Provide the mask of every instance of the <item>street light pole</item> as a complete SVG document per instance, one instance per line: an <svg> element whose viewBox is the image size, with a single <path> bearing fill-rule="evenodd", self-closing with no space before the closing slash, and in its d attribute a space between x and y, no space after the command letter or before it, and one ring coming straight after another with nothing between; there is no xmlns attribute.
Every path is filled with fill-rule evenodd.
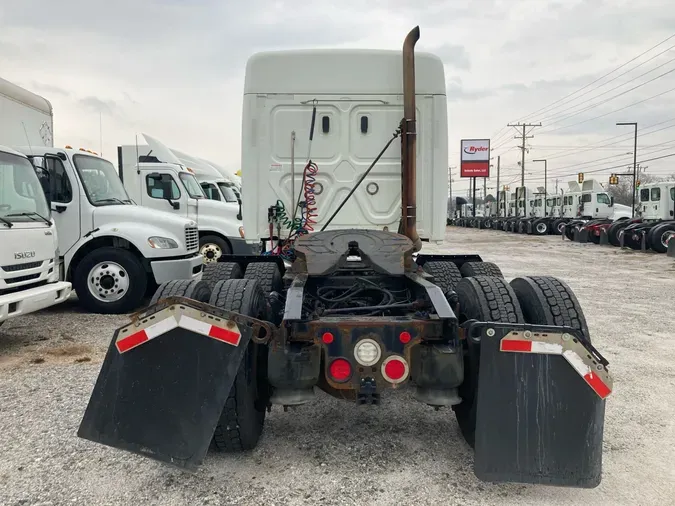
<svg viewBox="0 0 675 506"><path fill-rule="evenodd" d="M637 171L637 134L638 126L637 122L620 122L615 124L618 126L634 126L635 133L634 136L634 149L633 154L634 156L633 167L632 206L632 217L635 218L636 191Z"/></svg>
<svg viewBox="0 0 675 506"><path fill-rule="evenodd" d="M535 159L537 160L533 160L533 162L544 162L544 196L545 194L544 201L544 215L546 218L547 214L547 160L545 159Z"/></svg>

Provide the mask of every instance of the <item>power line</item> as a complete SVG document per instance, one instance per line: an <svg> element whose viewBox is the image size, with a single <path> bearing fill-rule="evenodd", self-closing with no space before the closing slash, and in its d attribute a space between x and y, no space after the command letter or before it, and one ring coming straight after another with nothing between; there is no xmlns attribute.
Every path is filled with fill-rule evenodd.
<svg viewBox="0 0 675 506"><path fill-rule="evenodd" d="M675 68L668 71L647 81L622 92L609 98L592 105L568 115L549 123L549 125L553 124L554 125L560 122L597 107L613 100L628 93L644 86L669 74L675 72Z"/></svg>
<svg viewBox="0 0 675 506"><path fill-rule="evenodd" d="M650 100L675 91L675 87L665 91L647 98L630 104L626 106L609 112L595 117L591 118L575 123L555 128L551 130L546 130L543 132L549 133L560 130L569 128L583 124L604 117L640 104Z"/></svg>
<svg viewBox="0 0 675 506"><path fill-rule="evenodd" d="M577 90L540 109L518 119L517 121L522 121L536 114L540 113L554 105L559 103L572 96L586 89L617 71L648 53L659 46L672 39L675 38L675 33L657 44L648 49L642 53L631 59L609 72L605 74Z"/></svg>
<svg viewBox="0 0 675 506"><path fill-rule="evenodd" d="M572 99L571 102L575 101L580 98L587 95L592 92L599 89L633 71L669 51L675 47L675 44L626 71L598 86ZM662 67L675 60L675 59L672 59L638 76L634 77L623 83L615 87L585 101L569 107L566 109L572 109L580 105L612 91L628 84ZM554 113L550 117L554 117L564 112L565 110ZM548 111L547 114L563 105L562 104ZM547 118L542 118L541 121L546 121Z"/></svg>
<svg viewBox="0 0 675 506"><path fill-rule="evenodd" d="M675 69L673 69L632 88L598 103L583 109L552 122L553 125L563 120L596 107L650 83L675 71ZM588 102L613 91L626 85L633 81L633 80L623 83L600 94L590 98L571 107L567 110L570 110L578 106ZM634 79L637 79L655 71L664 66L674 61L674 58L642 74ZM565 112L564 110L549 116L541 119L542 123Z"/></svg>

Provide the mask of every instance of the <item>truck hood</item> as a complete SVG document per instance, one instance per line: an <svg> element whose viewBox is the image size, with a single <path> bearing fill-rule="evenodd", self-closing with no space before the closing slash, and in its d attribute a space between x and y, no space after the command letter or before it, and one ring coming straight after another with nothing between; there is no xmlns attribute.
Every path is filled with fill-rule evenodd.
<svg viewBox="0 0 675 506"><path fill-rule="evenodd" d="M50 259L54 259L56 250L58 245L55 227L49 227L45 224L29 223L15 223L11 229L0 224L0 243L8 247L0 248L0 266L9 266L18 264L42 261Z"/></svg>
<svg viewBox="0 0 675 506"><path fill-rule="evenodd" d="M185 226L197 226L194 221L173 214L168 212L154 210L140 206L134 205L110 205L96 208L93 213L93 228L99 228L111 224L124 222L149 225L168 230L180 237L182 237Z"/></svg>
<svg viewBox="0 0 675 506"><path fill-rule="evenodd" d="M232 203L207 199L199 199L198 207L200 217L203 215L208 215L215 218L220 217L223 219L232 220L237 222L239 227L241 224L241 220L237 220L236 217L239 207L238 203Z"/></svg>

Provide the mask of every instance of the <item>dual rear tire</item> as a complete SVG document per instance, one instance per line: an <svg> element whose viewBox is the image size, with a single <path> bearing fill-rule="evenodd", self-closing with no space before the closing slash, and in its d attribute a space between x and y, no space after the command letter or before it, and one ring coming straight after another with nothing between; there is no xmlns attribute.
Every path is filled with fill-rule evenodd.
<svg viewBox="0 0 675 506"><path fill-rule="evenodd" d="M540 276L517 278L508 283L502 278L491 276L464 277L456 286L460 309L458 316L460 323L473 319L486 322L566 326L577 329L590 341L587 324L579 303L576 297L569 286L557 278ZM463 402L453 407L462 435L469 445L475 447L476 414L480 360L479 346L466 346L464 352L464 381L458 390Z"/></svg>

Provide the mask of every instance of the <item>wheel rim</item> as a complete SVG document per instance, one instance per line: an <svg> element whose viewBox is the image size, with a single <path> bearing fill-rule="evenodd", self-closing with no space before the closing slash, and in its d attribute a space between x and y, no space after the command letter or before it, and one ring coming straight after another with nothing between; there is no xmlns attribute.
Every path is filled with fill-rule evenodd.
<svg viewBox="0 0 675 506"><path fill-rule="evenodd" d="M558 225L558 231L562 234L565 227L565 223L563 222Z"/></svg>
<svg viewBox="0 0 675 506"><path fill-rule="evenodd" d="M91 295L98 300L104 302L114 302L123 298L129 290L129 276L124 267L117 263L113 262L101 262L93 267L90 271L88 277L88 288Z"/></svg>
<svg viewBox="0 0 675 506"><path fill-rule="evenodd" d="M205 263L217 262L222 255L222 251L220 247L216 244L212 243L206 243L200 248L200 252L202 255Z"/></svg>
<svg viewBox="0 0 675 506"><path fill-rule="evenodd" d="M671 230L667 231L662 234L660 239L663 246L664 246L667 250L669 241L674 240L672 239L675 235L675 231L669 231Z"/></svg>
<svg viewBox="0 0 675 506"><path fill-rule="evenodd" d="M538 223L536 227L537 232L541 234L545 233L547 230L547 225L544 223Z"/></svg>

